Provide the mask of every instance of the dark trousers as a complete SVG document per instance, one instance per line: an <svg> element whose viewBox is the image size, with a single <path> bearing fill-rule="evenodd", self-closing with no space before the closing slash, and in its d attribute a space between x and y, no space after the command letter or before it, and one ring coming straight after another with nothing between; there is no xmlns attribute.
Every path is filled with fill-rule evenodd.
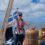
<svg viewBox="0 0 45 45"><path fill-rule="evenodd" d="M15 45L19 44L17 45L22 45L24 40L25 36L24 34L15 34L15 40L14 38L15 44ZM20 42L20 44L17 43Z"/></svg>

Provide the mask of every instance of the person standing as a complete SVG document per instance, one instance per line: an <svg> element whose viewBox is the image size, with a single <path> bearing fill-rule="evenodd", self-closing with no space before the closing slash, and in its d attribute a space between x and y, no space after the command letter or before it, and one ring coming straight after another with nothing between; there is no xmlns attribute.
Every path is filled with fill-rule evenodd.
<svg viewBox="0 0 45 45"><path fill-rule="evenodd" d="M15 27L14 32L14 37L15 45L17 45L17 44L19 41L21 45L22 45L25 37L25 31L24 27L25 23L22 18L22 12L18 12L18 15L14 22Z"/></svg>

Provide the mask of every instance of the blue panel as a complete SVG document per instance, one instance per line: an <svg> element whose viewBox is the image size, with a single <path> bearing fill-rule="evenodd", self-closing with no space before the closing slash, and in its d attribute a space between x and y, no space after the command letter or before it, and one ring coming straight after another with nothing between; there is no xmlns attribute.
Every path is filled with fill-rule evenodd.
<svg viewBox="0 0 45 45"><path fill-rule="evenodd" d="M14 16L14 19L17 19L17 16Z"/></svg>
<svg viewBox="0 0 45 45"><path fill-rule="evenodd" d="M38 3L40 1L38 0L32 0L33 3Z"/></svg>
<svg viewBox="0 0 45 45"><path fill-rule="evenodd" d="M14 19L12 17L8 19L8 22L10 22Z"/></svg>

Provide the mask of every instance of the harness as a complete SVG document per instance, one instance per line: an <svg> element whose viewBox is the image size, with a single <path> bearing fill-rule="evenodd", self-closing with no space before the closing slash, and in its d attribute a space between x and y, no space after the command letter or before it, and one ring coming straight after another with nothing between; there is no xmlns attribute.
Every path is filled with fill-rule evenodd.
<svg viewBox="0 0 45 45"><path fill-rule="evenodd" d="M20 30L22 30L24 26L24 22L22 18L19 22L17 19L17 26L18 24L17 28Z"/></svg>
<svg viewBox="0 0 45 45"><path fill-rule="evenodd" d="M25 32L24 29L24 22L22 18L20 21L17 19L17 25L15 33L17 34L21 34Z"/></svg>

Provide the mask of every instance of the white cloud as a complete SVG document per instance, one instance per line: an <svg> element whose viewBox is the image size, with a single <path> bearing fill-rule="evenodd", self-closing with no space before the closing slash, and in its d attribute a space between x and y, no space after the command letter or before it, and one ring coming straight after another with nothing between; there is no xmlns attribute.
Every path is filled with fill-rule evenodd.
<svg viewBox="0 0 45 45"><path fill-rule="evenodd" d="M31 4L28 8L27 10L29 11L25 13L27 13L33 17L37 18L38 17L45 16L45 4L39 4L41 3L35 4L31 3ZM25 10L26 10L26 9L25 8Z"/></svg>
<svg viewBox="0 0 45 45"><path fill-rule="evenodd" d="M29 16L30 14L30 17L34 17L37 18L43 16L45 16L45 4L39 4L41 3L35 4L36 3L31 3L31 4L26 7L25 7L22 9L20 10L22 11L24 15Z"/></svg>
<svg viewBox="0 0 45 45"><path fill-rule="evenodd" d="M6 5L2 4L0 6L0 10L5 10L6 9Z"/></svg>
<svg viewBox="0 0 45 45"><path fill-rule="evenodd" d="M13 4L14 8L17 7L15 8L19 7L24 6L30 3L31 3L32 0L14 0L14 6Z"/></svg>
<svg viewBox="0 0 45 45"><path fill-rule="evenodd" d="M6 10L9 0L8 1L6 0L0 0L0 10Z"/></svg>
<svg viewBox="0 0 45 45"><path fill-rule="evenodd" d="M45 4L39 4L41 3L37 4L33 4L33 2L30 7L31 7L31 9L35 11L36 10L43 10L41 9L45 10Z"/></svg>
<svg viewBox="0 0 45 45"><path fill-rule="evenodd" d="M45 0L40 0L41 3L45 3Z"/></svg>
<svg viewBox="0 0 45 45"><path fill-rule="evenodd" d="M14 0L13 9L13 11L17 9L15 8L19 7L19 10L21 10L25 16L25 17L28 16L28 17L38 18L42 16L45 16L45 0L38 0L41 2L37 3L32 3L32 0ZM7 0L3 1L5 0L0 0L0 10L5 10L7 6L8 2L7 4ZM30 15L31 16L29 16L29 15Z"/></svg>
<svg viewBox="0 0 45 45"><path fill-rule="evenodd" d="M38 11L38 12L31 13L30 15L32 15L32 17L38 18L42 16L45 16L45 12Z"/></svg>
<svg viewBox="0 0 45 45"><path fill-rule="evenodd" d="M40 1L39 3L36 3L38 4L30 2L33 0L25 0L27 1L21 0L15 0L14 4L14 8L12 9L15 9L15 7L19 7L19 11L20 10L24 13L22 14L29 16L27 15L31 15L31 16L36 18L37 17L41 17L39 16L45 15L45 4L41 3L40 3L41 2L43 2L41 1L45 2L45 0L38 0Z"/></svg>

